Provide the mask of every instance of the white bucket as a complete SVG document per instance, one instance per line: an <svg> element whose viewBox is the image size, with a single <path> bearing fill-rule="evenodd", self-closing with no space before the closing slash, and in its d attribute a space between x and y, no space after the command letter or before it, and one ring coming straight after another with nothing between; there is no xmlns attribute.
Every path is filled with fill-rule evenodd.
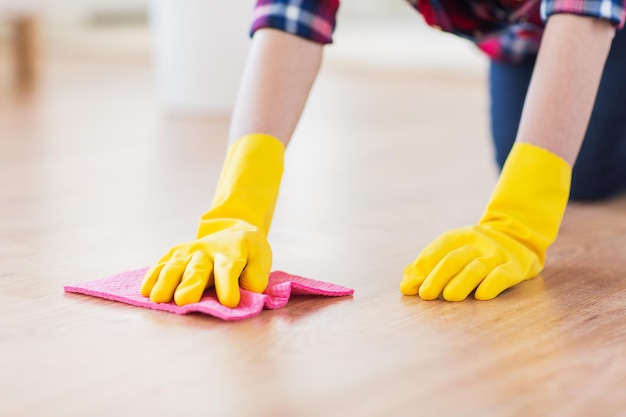
<svg viewBox="0 0 626 417"><path fill-rule="evenodd" d="M150 13L154 50L155 71L159 101L167 112L205 114L224 112L232 110L250 43L249 34L255 0L151 0Z"/></svg>

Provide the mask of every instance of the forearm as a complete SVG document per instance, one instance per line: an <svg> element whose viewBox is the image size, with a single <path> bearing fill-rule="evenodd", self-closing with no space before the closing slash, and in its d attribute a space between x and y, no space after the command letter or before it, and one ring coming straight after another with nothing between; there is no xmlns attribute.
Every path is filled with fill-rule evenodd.
<svg viewBox="0 0 626 417"><path fill-rule="evenodd" d="M526 99L516 141L533 144L553 152L567 161L570 165L574 164L584 137L591 114L601 76L615 30L608 22L574 15L561 14L552 16L548 21Z"/></svg>
<svg viewBox="0 0 626 417"><path fill-rule="evenodd" d="M264 133L274 136L287 145L295 129L304 107L311 88L321 65L323 46L287 33L271 29L262 29L255 33L233 114L229 138L231 142L247 134L254 133Z"/></svg>

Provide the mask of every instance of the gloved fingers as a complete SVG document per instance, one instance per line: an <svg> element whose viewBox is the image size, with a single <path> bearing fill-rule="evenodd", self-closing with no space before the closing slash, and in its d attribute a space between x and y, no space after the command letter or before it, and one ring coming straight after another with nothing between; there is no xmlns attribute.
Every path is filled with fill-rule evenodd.
<svg viewBox="0 0 626 417"><path fill-rule="evenodd" d="M496 265L496 261L492 258L484 258L477 258L468 263L458 274L451 279L444 289L443 294L443 298L448 301L464 301L472 291L474 291Z"/></svg>
<svg viewBox="0 0 626 417"><path fill-rule="evenodd" d="M181 281L174 293L174 299L176 304L180 306L197 302L201 299L205 289L213 285L213 263L207 254L202 251L195 251L187 265Z"/></svg>
<svg viewBox="0 0 626 417"><path fill-rule="evenodd" d="M161 262L156 264L149 268L144 276L141 286L140 292L143 297L149 297L153 288L156 283L163 268L166 264L166 262Z"/></svg>
<svg viewBox="0 0 626 417"><path fill-rule="evenodd" d="M415 295L418 293L420 286L426 277L425 275L421 275L417 273L416 262L413 262L405 267L403 273L403 277L400 284L400 288L401 292L405 295Z"/></svg>
<svg viewBox="0 0 626 417"><path fill-rule="evenodd" d="M162 269L160 273L157 281L151 291L150 296L151 301L159 303L164 303L171 302L174 296L174 292L179 284L188 262L188 257L173 256Z"/></svg>
<svg viewBox="0 0 626 417"><path fill-rule="evenodd" d="M477 288L474 296L478 300L489 300L494 298L506 289L511 287L521 282L525 278L516 273L516 265L511 261L492 270Z"/></svg>
<svg viewBox="0 0 626 417"><path fill-rule="evenodd" d="M438 298L449 281L455 276L470 262L477 256L477 249L469 245L467 245L451 251L438 263L428 275L422 284L419 289L419 296L425 300L432 300Z"/></svg>
<svg viewBox="0 0 626 417"><path fill-rule="evenodd" d="M407 266L404 270L403 274L403 278L400 285L401 292L406 295L416 295L425 279L443 258L451 252L464 244L458 237L458 234L453 231L446 233L424 248L415 261Z"/></svg>
<svg viewBox="0 0 626 417"><path fill-rule="evenodd" d="M225 306L232 308L237 307L240 300L239 279L247 261L244 259L231 258L225 254L217 253L214 256L214 264L213 268L216 293L219 301Z"/></svg>
<svg viewBox="0 0 626 417"><path fill-rule="evenodd" d="M271 270L272 260L272 252L270 247L266 240L262 237L257 244L251 246L249 251L247 263L240 277L240 286L244 289L258 293L262 293L267 287Z"/></svg>

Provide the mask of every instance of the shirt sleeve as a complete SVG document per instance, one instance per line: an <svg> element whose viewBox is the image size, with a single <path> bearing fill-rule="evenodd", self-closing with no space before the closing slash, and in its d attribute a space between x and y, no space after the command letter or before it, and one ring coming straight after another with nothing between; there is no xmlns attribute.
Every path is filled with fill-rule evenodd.
<svg viewBox="0 0 626 417"><path fill-rule="evenodd" d="M339 0L257 0L253 16L253 22L250 32L251 37L258 30L262 28L272 28L290 33L317 43L324 44L332 43L332 35L335 28L337 11L339 6Z"/></svg>
<svg viewBox="0 0 626 417"><path fill-rule="evenodd" d="M604 19L610 21L616 28L622 28L626 19L626 0L541 0L541 18L545 21L552 15L562 13L572 14L586 16L599 19Z"/></svg>

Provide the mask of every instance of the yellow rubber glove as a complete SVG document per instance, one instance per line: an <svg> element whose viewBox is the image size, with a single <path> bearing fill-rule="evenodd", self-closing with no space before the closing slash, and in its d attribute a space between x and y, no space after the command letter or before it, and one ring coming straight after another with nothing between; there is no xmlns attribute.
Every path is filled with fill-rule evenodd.
<svg viewBox="0 0 626 417"><path fill-rule="evenodd" d="M477 225L447 232L426 247L414 262L406 267L400 290L406 295L419 294L422 299L431 300L440 296L449 301L462 301L475 289L475 298L479 300L493 299L504 290L537 275L544 267L546 249L556 238L568 200L571 177L571 168L568 163L551 152L530 144L516 143L508 157L490 202Z"/></svg>
<svg viewBox="0 0 626 417"><path fill-rule="evenodd" d="M283 169L284 146L277 138L262 134L251 134L239 139L229 148L211 209L201 217L199 228L196 240L175 246L152 267L147 272L141 286L141 294L155 302L170 302L173 298L179 306L199 301L205 289L214 285L219 300L224 306L237 307L240 299L239 284L244 289L256 292L263 292L267 286L272 262L272 253L266 238L271 223Z"/></svg>

